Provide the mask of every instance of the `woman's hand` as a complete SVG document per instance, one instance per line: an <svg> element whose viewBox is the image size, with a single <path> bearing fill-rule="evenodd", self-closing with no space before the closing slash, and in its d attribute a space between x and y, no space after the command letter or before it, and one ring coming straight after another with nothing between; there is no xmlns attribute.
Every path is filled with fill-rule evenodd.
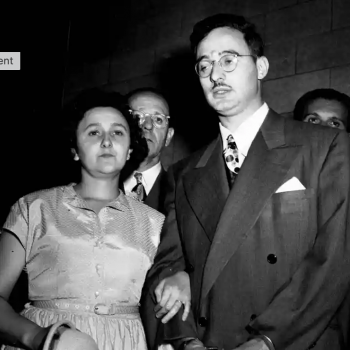
<svg viewBox="0 0 350 350"><path fill-rule="evenodd" d="M98 350L97 344L92 337L76 329L72 323L68 321L59 321L51 326L43 329L42 333L41 342L37 350L43 350L45 344L46 348L48 345L50 350L63 350L67 349L74 350ZM46 342L50 342L47 345Z"/></svg>
<svg viewBox="0 0 350 350"><path fill-rule="evenodd" d="M33 339L33 350L43 350L50 331L52 327L56 328L56 324L60 323L62 322L58 322L54 324L44 328L41 328L39 332L37 333ZM60 338L65 331L70 329L63 325L58 327L57 328L54 332L54 336L52 337L50 345L50 349L56 349Z"/></svg>
<svg viewBox="0 0 350 350"><path fill-rule="evenodd" d="M156 288L155 291L156 298L158 303L154 310L155 310L157 319L165 315L162 319L162 323L166 323L177 314L184 304L184 310L182 318L184 322L187 318L190 310L191 304L191 297L190 282L188 274L184 271L180 271L172 276L166 278L161 281Z"/></svg>

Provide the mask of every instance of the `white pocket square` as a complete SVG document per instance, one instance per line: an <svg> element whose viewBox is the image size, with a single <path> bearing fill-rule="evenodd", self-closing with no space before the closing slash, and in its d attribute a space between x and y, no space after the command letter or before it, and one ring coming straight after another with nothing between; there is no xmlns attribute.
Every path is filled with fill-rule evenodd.
<svg viewBox="0 0 350 350"><path fill-rule="evenodd" d="M287 181L277 189L276 193L291 191L304 190L305 188L299 180L295 177L294 177Z"/></svg>

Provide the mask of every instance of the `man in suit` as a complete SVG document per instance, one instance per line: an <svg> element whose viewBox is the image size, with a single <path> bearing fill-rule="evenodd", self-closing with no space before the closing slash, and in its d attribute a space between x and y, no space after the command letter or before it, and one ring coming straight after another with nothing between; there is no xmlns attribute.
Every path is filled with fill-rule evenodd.
<svg viewBox="0 0 350 350"><path fill-rule="evenodd" d="M186 321L181 321L181 312L161 328L163 342L169 342L177 349L204 349L204 345L220 349L259 350L348 349L348 335L340 317L350 285L350 250L349 203L350 193L349 138L344 131L312 125L281 117L265 104L261 96L262 80L268 72L269 64L263 52L263 42L255 27L240 16L220 14L205 19L194 26L191 42L196 59L195 67L207 102L218 114L220 131L218 137L205 148L172 166L168 172L168 192L166 199L167 218L163 230L159 249L146 283L154 304L153 288L161 280L175 274L172 279L185 271L189 272L191 288L191 312ZM166 308L168 300L162 298L160 304Z"/></svg>
<svg viewBox="0 0 350 350"><path fill-rule="evenodd" d="M314 124L318 124L334 128L350 131L350 97L347 95L336 90L328 88L323 88L321 89L316 89L308 92L301 96L296 103L293 113L294 119Z"/></svg>
<svg viewBox="0 0 350 350"><path fill-rule="evenodd" d="M126 193L136 196L146 204L163 213L164 207L164 200L165 194L164 189L165 171L160 160L162 152L170 143L174 134L174 129L170 125L169 107L167 102L161 94L150 88L142 88L129 93L128 98L129 105L134 116L139 120L139 124L147 141L149 152L147 158L141 163L137 169L133 171L124 182L124 189Z"/></svg>

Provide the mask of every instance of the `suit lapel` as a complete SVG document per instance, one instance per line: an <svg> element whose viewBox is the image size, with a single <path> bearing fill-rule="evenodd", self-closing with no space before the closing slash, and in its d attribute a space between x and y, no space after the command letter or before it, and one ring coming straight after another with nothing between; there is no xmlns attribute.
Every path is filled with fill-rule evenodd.
<svg viewBox="0 0 350 350"><path fill-rule="evenodd" d="M183 180L186 196L195 214L202 226L208 237L211 241L216 229L216 226L228 195L229 191L228 183L225 171L225 167L222 155L222 147L221 138L220 136L209 145L201 157L195 168L185 175Z"/></svg>
<svg viewBox="0 0 350 350"><path fill-rule="evenodd" d="M285 143L284 126L285 119L270 111L252 144L238 176L223 209L205 266L203 279L201 300L204 300L218 277L228 262L246 238L259 217L267 201L283 182L286 175L301 148L299 145L289 145Z"/></svg>
<svg viewBox="0 0 350 350"><path fill-rule="evenodd" d="M145 203L146 204L153 208L157 210L159 210L162 199L160 195L161 191L161 181L165 173L165 171L162 166L161 171L157 177L151 189L146 198Z"/></svg>

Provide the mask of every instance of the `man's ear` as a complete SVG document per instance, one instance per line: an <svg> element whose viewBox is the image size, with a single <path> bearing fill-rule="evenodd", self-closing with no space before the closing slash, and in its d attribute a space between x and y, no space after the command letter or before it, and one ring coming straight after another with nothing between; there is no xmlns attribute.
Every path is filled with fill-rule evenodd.
<svg viewBox="0 0 350 350"><path fill-rule="evenodd" d="M74 148L71 148L71 152L73 156L73 158L76 162L77 161L79 160L79 156Z"/></svg>
<svg viewBox="0 0 350 350"><path fill-rule="evenodd" d="M126 159L129 160L130 158L130 156L133 150L131 149L129 149L128 154Z"/></svg>
<svg viewBox="0 0 350 350"><path fill-rule="evenodd" d="M165 145L166 148L170 143L174 135L174 128L170 127L169 126L167 133Z"/></svg>
<svg viewBox="0 0 350 350"><path fill-rule="evenodd" d="M258 72L258 79L260 80L266 77L267 74L269 69L269 64L268 59L264 56L260 56L262 57L258 57L257 60L256 64Z"/></svg>

